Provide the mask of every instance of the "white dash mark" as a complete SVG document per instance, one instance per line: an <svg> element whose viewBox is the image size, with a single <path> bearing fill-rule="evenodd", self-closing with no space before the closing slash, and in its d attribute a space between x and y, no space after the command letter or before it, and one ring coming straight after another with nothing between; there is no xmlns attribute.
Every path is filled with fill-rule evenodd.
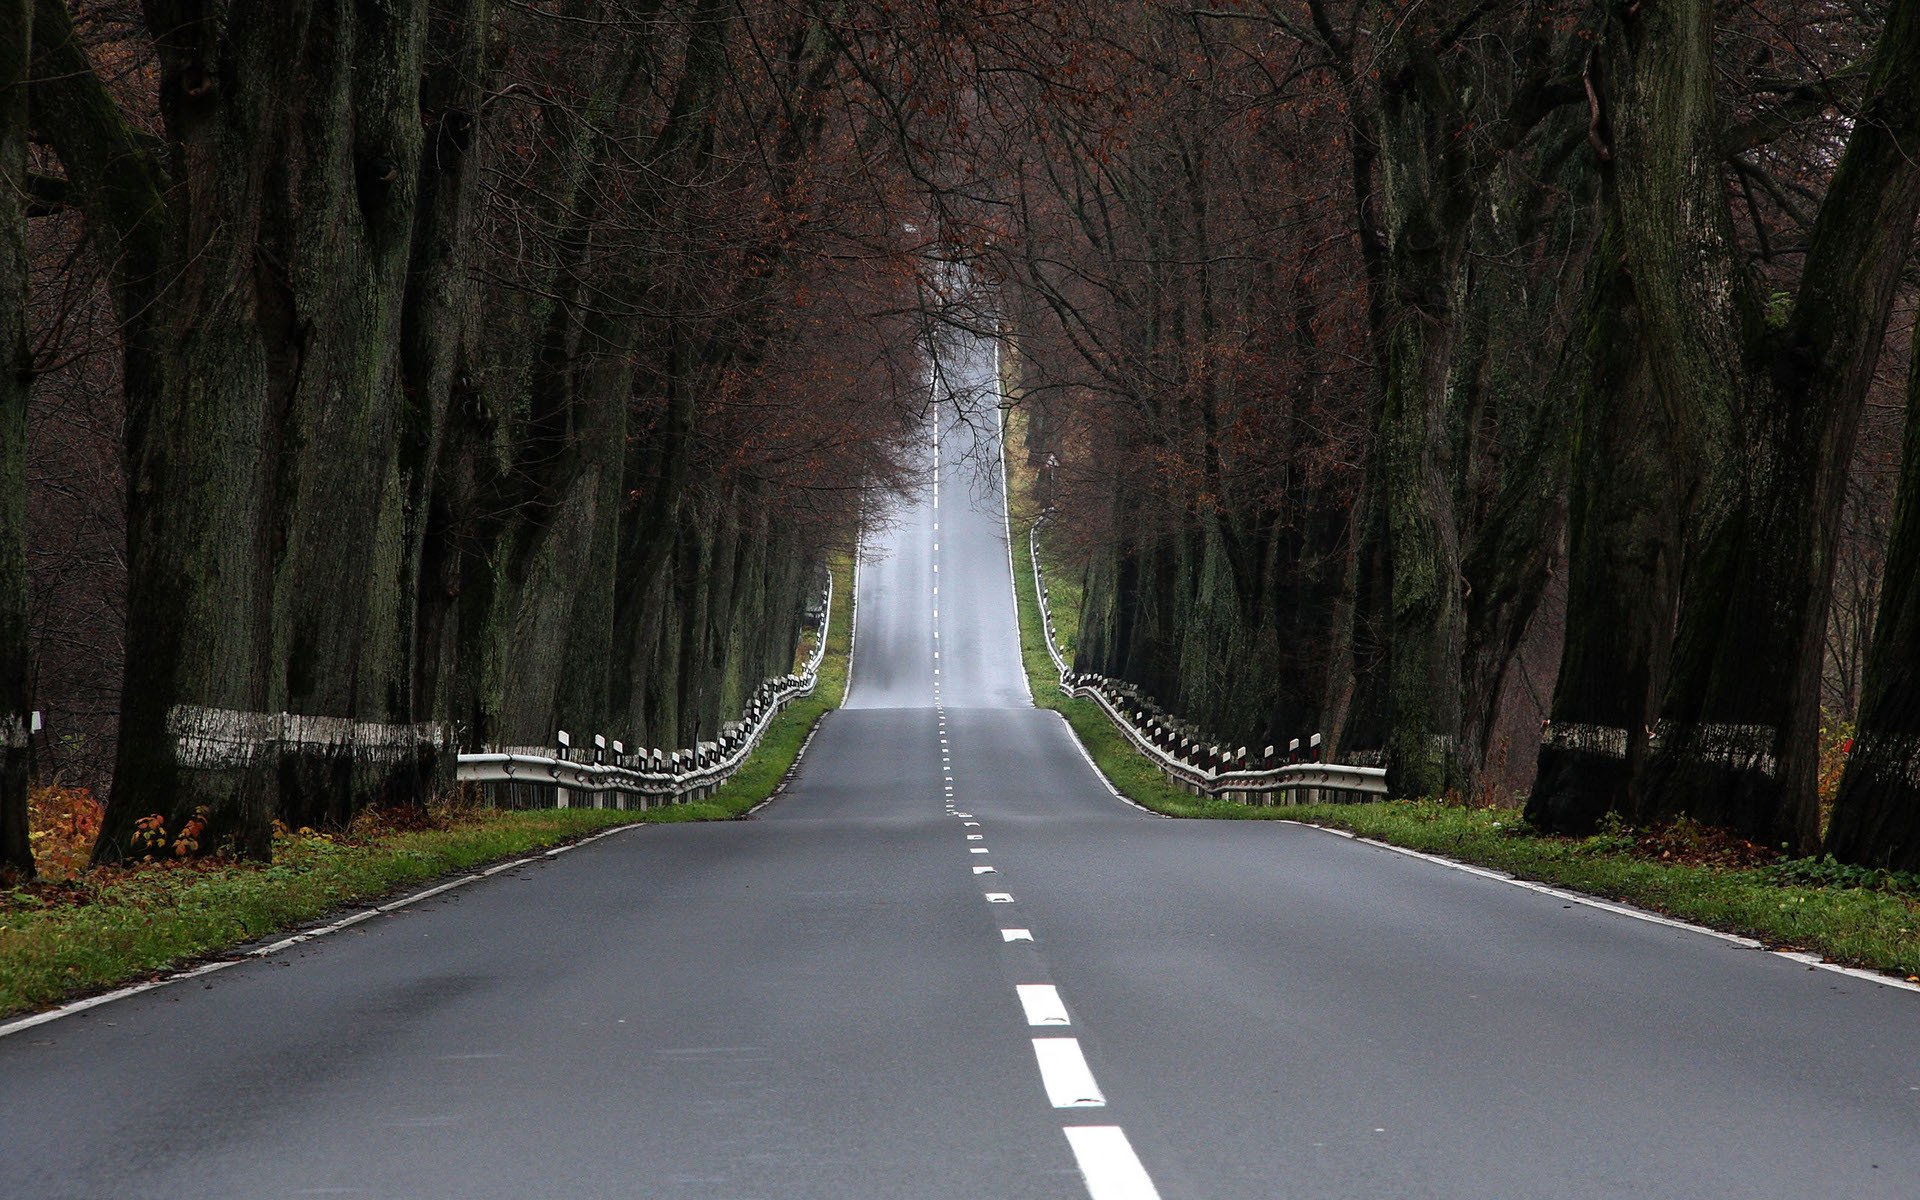
<svg viewBox="0 0 1920 1200"><path fill-rule="evenodd" d="M976 821L969 820L962 823L964 827L979 827L980 823Z"/></svg>
<svg viewBox="0 0 1920 1200"><path fill-rule="evenodd" d="M1016 989L1029 1026L1067 1025L1071 1023L1066 1010L1054 984L1019 984Z"/></svg>
<svg viewBox="0 0 1920 1200"><path fill-rule="evenodd" d="M1093 1077L1075 1037L1032 1038L1033 1046L1044 1087L1054 1108L1105 1107L1104 1097Z"/></svg>
<svg viewBox="0 0 1920 1200"><path fill-rule="evenodd" d="M967 840L973 841L978 840L983 840L984 836L983 834L968 834L970 835L965 835ZM968 824L973 825L978 823L969 822Z"/></svg>
<svg viewBox="0 0 1920 1200"><path fill-rule="evenodd" d="M955 814L963 818L971 818L973 814L964 812Z"/></svg>
<svg viewBox="0 0 1920 1200"><path fill-rule="evenodd" d="M997 869L991 866L976 866L971 869L975 875L980 875L992 873L997 873Z"/></svg>
<svg viewBox="0 0 1920 1200"><path fill-rule="evenodd" d="M970 847L970 853L977 854L985 854L989 853L989 849L982 847Z"/></svg>
<svg viewBox="0 0 1920 1200"><path fill-rule="evenodd" d="M986 900L990 903L1014 903L1014 898L1011 894L1002 892L984 893Z"/></svg>
<svg viewBox="0 0 1920 1200"><path fill-rule="evenodd" d="M1000 930L1004 943L1023 942L1030 942L1034 940L1030 930L1023 928L1003 928Z"/></svg>
<svg viewBox="0 0 1920 1200"><path fill-rule="evenodd" d="M1117 1126L1068 1126L1064 1130L1086 1183L1091 1200L1159 1200L1159 1194L1121 1128Z"/></svg>

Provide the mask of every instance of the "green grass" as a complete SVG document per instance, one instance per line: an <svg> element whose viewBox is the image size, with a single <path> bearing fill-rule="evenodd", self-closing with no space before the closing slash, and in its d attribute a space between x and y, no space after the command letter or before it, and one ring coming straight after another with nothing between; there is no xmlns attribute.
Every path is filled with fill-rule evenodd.
<svg viewBox="0 0 1920 1200"><path fill-rule="evenodd" d="M1631 834L1620 831L1579 839L1538 834L1512 809L1462 807L1433 801L1387 801L1361 804L1267 807L1192 796L1176 787L1124 737L1094 701L1065 696L1046 652L1025 539L1030 521L1016 526L1016 577L1023 655L1036 705L1062 712L1100 770L1124 795L1150 810L1181 818L1297 821L1345 830L1374 840L1495 869L1757 939L1774 948L1805 950L1847 964L1920 978L1920 881L1844 871L1802 862L1746 868L1666 862L1637 851ZM1067 590L1078 591L1049 560L1044 529L1040 547L1058 630L1066 627Z"/></svg>
<svg viewBox="0 0 1920 1200"><path fill-rule="evenodd" d="M57 891L0 893L0 1016L134 980L318 918L346 904L378 897L454 872L557 844L632 820L640 814L575 809L476 813L456 819L449 828L385 833L365 840L306 835L277 838L275 861L269 865L214 861L93 871Z"/></svg>
<svg viewBox="0 0 1920 1200"><path fill-rule="evenodd" d="M542 849L621 824L738 818L770 796L791 767L819 716L843 701L847 678L852 602L851 560L835 561L835 598L828 649L815 693L783 710L746 764L713 796L703 801L630 812L588 809L460 812L443 828L339 837L307 833L279 837L271 865L218 861L94 871L69 885L0 892L0 1017L144 978L317 919L347 904L365 903L436 878Z"/></svg>

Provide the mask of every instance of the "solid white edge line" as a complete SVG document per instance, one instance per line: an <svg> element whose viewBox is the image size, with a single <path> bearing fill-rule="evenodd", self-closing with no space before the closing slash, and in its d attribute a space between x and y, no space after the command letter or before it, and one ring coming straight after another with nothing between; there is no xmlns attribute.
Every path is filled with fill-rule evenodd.
<svg viewBox="0 0 1920 1200"><path fill-rule="evenodd" d="M1071 1021L1056 986L1051 984L1017 984L1016 991L1029 1026L1070 1026Z"/></svg>
<svg viewBox="0 0 1920 1200"><path fill-rule="evenodd" d="M1790 950L1770 950L1759 940L1714 929L1622 903L1609 901L1426 852L1418 851L1309 822L1283 819L1282 823L1304 827L1579 905L1631 919L1704 936L1744 949L1759 950L1818 969L1908 992L1920 993L1920 984L1890 975L1825 960L1816 955Z"/></svg>
<svg viewBox="0 0 1920 1200"><path fill-rule="evenodd" d="M824 721L824 714L808 732L788 769L789 774L798 769ZM750 818L782 796L785 790L777 783L775 791L766 798L748 810L745 816Z"/></svg>
<svg viewBox="0 0 1920 1200"><path fill-rule="evenodd" d="M488 878L495 873L534 862L536 856L500 863L482 872L462 876L386 904L362 910L344 918L250 950L233 952L234 957L220 959L153 979L84 998L0 1024L1 1038L181 981L203 976L247 961L261 959L339 931L378 915L383 915L447 891ZM635 822L600 831L569 845L573 849L615 834L642 827L644 822Z"/></svg>
<svg viewBox="0 0 1920 1200"><path fill-rule="evenodd" d="M1158 1192L1120 1126L1068 1126L1063 1129L1092 1200L1160 1200Z"/></svg>
<svg viewBox="0 0 1920 1200"><path fill-rule="evenodd" d="M1060 719L1074 745L1092 772L1111 796L1130 807L1150 816L1163 819L1172 819L1168 814L1158 813L1133 801L1119 790L1097 765L1064 714L1056 710L1050 710Z"/></svg>
<svg viewBox="0 0 1920 1200"><path fill-rule="evenodd" d="M1031 1040L1044 1087L1053 1108L1105 1107L1106 1101L1086 1062L1076 1037L1036 1037Z"/></svg>

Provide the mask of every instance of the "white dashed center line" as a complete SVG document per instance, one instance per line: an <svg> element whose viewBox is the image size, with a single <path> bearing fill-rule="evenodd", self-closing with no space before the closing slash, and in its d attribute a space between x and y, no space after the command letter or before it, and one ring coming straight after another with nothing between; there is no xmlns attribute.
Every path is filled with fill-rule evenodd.
<svg viewBox="0 0 1920 1200"><path fill-rule="evenodd" d="M999 892L984 893L986 900L990 903L1014 903L1014 897L1009 893Z"/></svg>
<svg viewBox="0 0 1920 1200"><path fill-rule="evenodd" d="M1105 1099L1093 1077L1076 1038L1064 1037L1031 1039L1044 1086L1050 1102L1056 1108L1105 1107Z"/></svg>
<svg viewBox="0 0 1920 1200"><path fill-rule="evenodd" d="M1123 1130L1117 1126L1068 1126L1064 1130L1092 1200L1159 1200L1159 1194L1131 1146Z"/></svg>
<svg viewBox="0 0 1920 1200"><path fill-rule="evenodd" d="M1002 928L1000 932L1003 938L1003 942L1009 943L1020 942L1033 942L1033 937L1030 930L1023 928Z"/></svg>
<svg viewBox="0 0 1920 1200"><path fill-rule="evenodd" d="M1055 986L1050 984L1020 984L1015 987L1029 1026L1067 1025L1071 1023L1065 1007Z"/></svg>

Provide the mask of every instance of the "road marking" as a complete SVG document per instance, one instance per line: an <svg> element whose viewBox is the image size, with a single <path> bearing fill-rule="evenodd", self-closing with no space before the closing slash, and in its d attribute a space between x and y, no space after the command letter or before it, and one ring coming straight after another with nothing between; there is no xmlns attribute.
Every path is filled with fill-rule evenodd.
<svg viewBox="0 0 1920 1200"><path fill-rule="evenodd" d="M1765 944L1754 939L1683 921L1653 912L1533 881L1514 877L1505 873L1355 835L1348 831L1297 821L1286 821L1294 824L1547 896L1635 920L1702 935L1742 948L1757 949L1818 969L1910 992L1920 993L1920 984L1872 971L1824 960L1815 955L1789 950L1768 950Z"/></svg>
<svg viewBox="0 0 1920 1200"><path fill-rule="evenodd" d="M976 821L963 821L963 827L979 827L980 823ZM956 814L960 816L965 814Z"/></svg>
<svg viewBox="0 0 1920 1200"><path fill-rule="evenodd" d="M1015 902L1013 897L1010 893L998 892L992 892L984 894L986 900L990 903L1011 903Z"/></svg>
<svg viewBox="0 0 1920 1200"><path fill-rule="evenodd" d="M1066 1037L1032 1038L1036 1059L1050 1103L1056 1108L1105 1107L1105 1099L1093 1077L1076 1038Z"/></svg>
<svg viewBox="0 0 1920 1200"><path fill-rule="evenodd" d="M1070 1144L1092 1200L1159 1200L1159 1194L1121 1128L1117 1126L1068 1126L1063 1131Z"/></svg>
<svg viewBox="0 0 1920 1200"><path fill-rule="evenodd" d="M1024 942L1030 942L1034 940L1030 930L1023 928L1002 928L1000 932L1005 943Z"/></svg>
<svg viewBox="0 0 1920 1200"><path fill-rule="evenodd" d="M985 854L989 853L989 849L982 847L974 847L970 849L970 853L977 854Z"/></svg>
<svg viewBox="0 0 1920 1200"><path fill-rule="evenodd" d="M363 909L339 920L225 958L151 980L71 1002L43 1012L33 1014L0 1024L0 1038L180 981L200 977L254 959L265 958L292 947L338 932L378 915L384 915L456 888L478 882L502 871L532 864L538 855L498 864L481 872L464 875L373 908ZM637 822L604 830L571 844L576 847L643 826Z"/></svg>
<svg viewBox="0 0 1920 1200"><path fill-rule="evenodd" d="M973 874L978 875L997 873L997 869L991 866L976 866L972 868Z"/></svg>
<svg viewBox="0 0 1920 1200"><path fill-rule="evenodd" d="M1029 1026L1067 1025L1071 1023L1064 1005L1055 986L1050 984L1021 984L1015 986Z"/></svg>
<svg viewBox="0 0 1920 1200"><path fill-rule="evenodd" d="M971 818L973 814L964 812L956 813L957 816L964 818Z"/></svg>
<svg viewBox="0 0 1920 1200"><path fill-rule="evenodd" d="M970 835L965 835L966 839L971 841L976 840L984 840L984 834L968 834ZM969 822L968 825L978 825L974 822Z"/></svg>
<svg viewBox="0 0 1920 1200"><path fill-rule="evenodd" d="M1155 812L1135 802L1122 793L1107 777L1095 762L1064 715L1055 710L1077 750L1095 776L1113 797L1147 815L1164 819L1173 819L1164 814Z"/></svg>

